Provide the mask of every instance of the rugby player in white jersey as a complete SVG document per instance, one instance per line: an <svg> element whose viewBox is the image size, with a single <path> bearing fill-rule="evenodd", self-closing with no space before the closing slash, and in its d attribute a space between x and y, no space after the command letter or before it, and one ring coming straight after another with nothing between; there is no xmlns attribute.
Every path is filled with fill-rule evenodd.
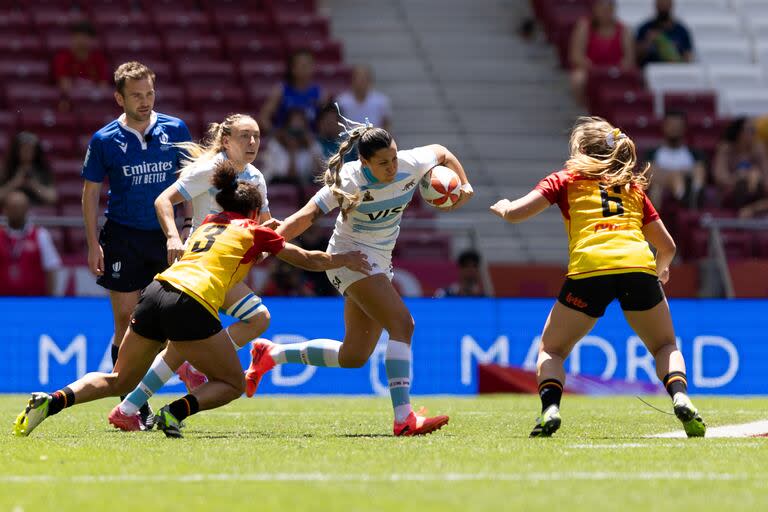
<svg viewBox="0 0 768 512"><path fill-rule="evenodd" d="M399 151L391 135L385 130L366 124L347 132L348 137L331 159L323 179L325 186L300 210L283 221L282 230L287 240L300 235L319 217L337 207L341 209L327 251L332 254L352 250L363 251L373 270L368 274L341 269L326 272L329 280L345 298L345 334L343 342L326 339L319 339L293 344L274 344L262 338L253 342L251 364L246 374L246 392L250 397L254 394L262 376L277 364L294 363L317 366L354 368L364 365L374 350L384 328L388 332L389 338L386 351L385 364L394 413L394 435L423 435L437 430L449 422L447 416L426 417L424 411L414 412L410 403L410 382L411 342L414 330L414 320L402 299L391 282L393 275L392 254L399 232L401 218L423 176L436 165L444 165L455 171L462 182L462 195L454 207L459 207L471 197L473 192L461 163L451 152L439 144ZM360 156L359 160L342 165L344 156L356 145Z"/></svg>
<svg viewBox="0 0 768 512"><path fill-rule="evenodd" d="M263 200L258 219L261 224L271 220L268 203L266 185L263 175L252 163L256 157L260 143L260 131L255 119L243 114L232 114L221 122L210 124L206 141L202 146L194 143L180 144L189 157L184 163L179 179L163 191L154 203L158 218L167 239L169 265L183 253L183 244L175 222L174 205L186 201L192 205L191 224L185 224L184 229L191 228L190 233L199 226L207 215L220 212L221 208L214 198L219 191L210 185L216 165L224 160L231 160L240 171L238 180L255 184ZM205 377L182 359L175 351L167 349L160 353L138 387L118 406L109 414L109 421L117 428L124 430L139 430L142 426L137 421L136 411L171 378L176 370L190 391L205 382ZM260 335L268 328L270 320L269 312L260 299L245 283L239 282L228 291L221 311L240 320L225 329L236 350Z"/></svg>

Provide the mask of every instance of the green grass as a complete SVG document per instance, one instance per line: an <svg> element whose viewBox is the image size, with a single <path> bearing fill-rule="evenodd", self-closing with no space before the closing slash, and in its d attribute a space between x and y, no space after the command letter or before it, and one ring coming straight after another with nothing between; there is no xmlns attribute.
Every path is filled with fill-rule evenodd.
<svg viewBox="0 0 768 512"><path fill-rule="evenodd" d="M166 439L160 432L122 433L107 427L106 416L115 401L106 400L68 410L42 424L28 439L10 436L11 424L27 398L18 395L0 397L0 413L8 429L0 438L0 511L83 510L266 510L386 510L401 511L536 510L642 511L659 510L768 510L768 439L648 439L643 436L681 428L675 419L651 410L633 398L593 398L565 397L562 428L553 439L527 439L539 406L536 397L504 396L485 398L419 397L416 402L452 416L450 425L426 438L392 438L389 400L361 398L275 398L241 399L224 408L189 418L184 440ZM747 422L766 418L768 399L699 398L696 402L710 426ZM153 398L155 407L167 402L168 396ZM661 396L651 401L668 409L669 405Z"/></svg>

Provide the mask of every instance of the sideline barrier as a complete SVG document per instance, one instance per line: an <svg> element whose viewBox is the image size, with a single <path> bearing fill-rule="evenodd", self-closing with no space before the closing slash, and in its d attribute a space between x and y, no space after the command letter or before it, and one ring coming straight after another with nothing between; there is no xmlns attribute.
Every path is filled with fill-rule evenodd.
<svg viewBox="0 0 768 512"><path fill-rule="evenodd" d="M492 363L531 368L535 361L538 337L553 301L549 299L408 299L408 305L417 323L414 341L413 394L477 394L477 363ZM112 333L112 316L108 300L102 298L0 298L0 376L0 393L58 389L88 371L110 370L109 344ZM764 323L768 300L671 300L671 305L678 338L688 365L689 390L694 393L723 394L768 394L768 381L764 378L768 352ZM565 365L571 373L636 381L656 382L652 358L638 338L630 331L617 305L613 304L592 333L581 341ZM383 361L386 338L382 339L368 364L360 369L330 369L288 365L276 369L262 381L259 393L324 394L387 394L387 387ZM282 343L320 337L341 339L343 335L343 302L339 299L306 299L266 298L265 303L271 311L272 323L265 337ZM244 369L248 362L248 350L239 351ZM163 390L181 392L184 387L177 383Z"/></svg>

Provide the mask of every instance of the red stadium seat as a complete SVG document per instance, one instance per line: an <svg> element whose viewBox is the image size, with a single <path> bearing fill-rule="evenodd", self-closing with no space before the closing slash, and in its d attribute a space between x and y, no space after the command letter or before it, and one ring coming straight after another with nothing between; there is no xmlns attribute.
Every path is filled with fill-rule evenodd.
<svg viewBox="0 0 768 512"><path fill-rule="evenodd" d="M191 134L193 139L198 139L202 137L204 133L201 129L199 115L195 112L187 110L183 110L171 109L173 110L163 109L165 110L160 110L161 112L181 119L187 126Z"/></svg>
<svg viewBox="0 0 768 512"><path fill-rule="evenodd" d="M79 112L79 129L80 133L84 133L91 134L97 131L109 123L117 118L119 114L117 104L112 110L100 112L94 111Z"/></svg>
<svg viewBox="0 0 768 512"><path fill-rule="evenodd" d="M73 138L72 134L58 133L49 133L41 137L41 142L45 151L50 159L57 158L66 158L73 157L76 153L75 141Z"/></svg>
<svg viewBox="0 0 768 512"><path fill-rule="evenodd" d="M36 108L56 108L60 99L60 92L57 88L53 86L26 84L13 84L6 87L6 97L9 104L14 105L16 109L25 107Z"/></svg>
<svg viewBox="0 0 768 512"><path fill-rule="evenodd" d="M601 88L596 99L597 105L594 112L611 120L618 115L654 116L654 97L652 93L646 89L636 88L625 89L617 87L615 88Z"/></svg>
<svg viewBox="0 0 768 512"><path fill-rule="evenodd" d="M66 32L51 31L45 35L45 46L48 52L54 54L60 50L65 50L70 48L71 46L72 37L70 33Z"/></svg>
<svg viewBox="0 0 768 512"><path fill-rule="evenodd" d="M32 33L32 21L28 12L17 10L2 10L0 13L0 33L5 35L12 34L22 35Z"/></svg>
<svg viewBox="0 0 768 512"><path fill-rule="evenodd" d="M259 83L258 81L254 81L248 89L248 99L250 108L254 110L260 110L263 105L271 94L274 87L275 87L275 83Z"/></svg>
<svg viewBox="0 0 768 512"><path fill-rule="evenodd" d="M191 35L188 33L174 33L172 32L165 35L165 44L167 50L177 63L205 58L210 59L218 59L222 57L222 47L220 39L216 36L204 35Z"/></svg>
<svg viewBox="0 0 768 512"><path fill-rule="evenodd" d="M86 20L86 16L81 12L77 10L72 10L64 8L48 8L38 7L32 12L33 22L39 32L37 33L45 34L49 31L56 29L67 32L74 23Z"/></svg>
<svg viewBox="0 0 768 512"><path fill-rule="evenodd" d="M94 9L91 18L95 27L101 34L105 35L117 31L125 32L127 31L142 32L151 28L152 24L151 19L146 13L138 11L124 11L118 8L114 10L111 6L109 9Z"/></svg>
<svg viewBox="0 0 768 512"><path fill-rule="evenodd" d="M283 16L278 11L277 22L284 36L289 40L320 40L329 38L330 32L327 19L323 17L314 15L300 16Z"/></svg>
<svg viewBox="0 0 768 512"><path fill-rule="evenodd" d="M273 184L268 187L268 198L271 207L273 205L282 209L292 209L291 213L301 206L302 199L300 192L297 187L291 184Z"/></svg>
<svg viewBox="0 0 768 512"><path fill-rule="evenodd" d="M245 92L239 86L233 85L199 86L195 84L190 84L187 88L187 98L190 105L192 106L204 104L207 106L214 106L219 105L228 107L237 110L244 106L246 98Z"/></svg>
<svg viewBox="0 0 768 512"><path fill-rule="evenodd" d="M308 49L312 53L316 61L321 64L330 63L332 64L341 62L342 56L341 44L337 41L325 39L305 40L289 40L287 44L290 53L298 50Z"/></svg>
<svg viewBox="0 0 768 512"><path fill-rule="evenodd" d="M675 111L684 112L689 118L693 115L716 117L716 94L712 92L691 92L689 93L668 93L664 95L664 104L665 112Z"/></svg>
<svg viewBox="0 0 768 512"><path fill-rule="evenodd" d="M298 16L316 13L316 4L315 0L280 0L273 3L273 8L277 15L286 17L291 16Z"/></svg>
<svg viewBox="0 0 768 512"><path fill-rule="evenodd" d="M132 13L136 12L134 2L127 2L124 0L88 0L88 2L84 2L90 10L91 15L90 16L92 20L98 14L102 12L121 13L124 15L128 15Z"/></svg>
<svg viewBox="0 0 768 512"><path fill-rule="evenodd" d="M68 246L66 242L65 228L53 226L45 227L51 236L53 243L60 255L68 251ZM45 211L38 213L39 206L34 209L30 212L32 216L43 216L56 215L55 211L51 214Z"/></svg>
<svg viewBox="0 0 768 512"><path fill-rule="evenodd" d="M178 63L178 73L180 78L184 83L193 84L198 86L210 84L211 85L225 85L237 82L237 71L234 65L230 61L212 60L201 60L203 59Z"/></svg>
<svg viewBox="0 0 768 512"><path fill-rule="evenodd" d="M0 34L0 54L2 54L4 59L25 59L50 58L47 54L44 46L41 40L36 36L30 35Z"/></svg>
<svg viewBox="0 0 768 512"><path fill-rule="evenodd" d="M156 91L155 110L160 112L172 110L183 110L186 105L186 96L183 88L174 86L166 85L163 83L159 83L156 87Z"/></svg>
<svg viewBox="0 0 768 512"><path fill-rule="evenodd" d="M251 5L247 11L243 9L241 1L237 0L235 5L226 5L228 2L216 2L216 6L211 6L211 13L213 24L223 36L224 35L235 33L243 33L258 34L262 36L274 34L276 27L268 14L264 10L254 9Z"/></svg>
<svg viewBox="0 0 768 512"><path fill-rule="evenodd" d="M191 35L198 36L207 34L211 32L211 27L209 17L205 14L199 11L191 10L172 10L168 11L160 10L156 10L152 15L154 24L160 33L164 33L168 31L188 31L186 35Z"/></svg>
<svg viewBox="0 0 768 512"><path fill-rule="evenodd" d="M10 144L10 137L9 135L0 133L0 154L1 154L5 155L9 148Z"/></svg>
<svg viewBox="0 0 768 512"><path fill-rule="evenodd" d="M235 59L245 62L253 60L260 61L270 60L283 61L286 53L282 42L279 38L273 37L267 37L259 33L252 34L233 33L224 35L224 41L230 55Z"/></svg>
<svg viewBox="0 0 768 512"><path fill-rule="evenodd" d="M171 12L175 13L182 12L194 11L198 9L197 0L142 0L143 8L148 12Z"/></svg>
<svg viewBox="0 0 768 512"><path fill-rule="evenodd" d="M22 130L30 131L37 134L42 137L46 137L48 134L67 133L74 133L78 126L78 121L75 115L71 113L61 113L55 110L49 109L38 110L26 109L19 114L18 128Z"/></svg>
<svg viewBox="0 0 768 512"><path fill-rule="evenodd" d="M74 109L93 111L106 111L113 108L116 104L114 97L114 91L112 87L99 87L95 86L83 86L74 88L70 91L69 96Z"/></svg>
<svg viewBox="0 0 768 512"><path fill-rule="evenodd" d="M254 61L246 59L240 63L240 72L246 82L250 82L255 81L261 83L279 83L284 77L286 69L285 63L281 61Z"/></svg>
<svg viewBox="0 0 768 512"><path fill-rule="evenodd" d="M81 183L81 172L83 165L83 159L57 159L52 161L52 169L57 183L64 181L77 181Z"/></svg>
<svg viewBox="0 0 768 512"><path fill-rule="evenodd" d="M0 136L12 135L16 131L17 119L16 113L4 110L0 110Z"/></svg>
<svg viewBox="0 0 768 512"><path fill-rule="evenodd" d="M13 83L21 81L25 83L38 83L45 84L50 80L51 72L51 67L50 62L43 60L12 60L3 58L0 62L0 82L5 83Z"/></svg>
<svg viewBox="0 0 768 512"><path fill-rule="evenodd" d="M398 242L392 255L397 258L418 260L425 259L436 259L440 260L445 259L451 254L451 239L450 235L445 233L413 232L407 232L400 235Z"/></svg>
<svg viewBox="0 0 768 512"><path fill-rule="evenodd" d="M105 44L107 51L114 61L141 60L141 58L149 58L159 60L164 60L164 50L160 38L149 34L132 32L114 32L105 35Z"/></svg>
<svg viewBox="0 0 768 512"><path fill-rule="evenodd" d="M35 205L30 207L30 215L34 217L49 216L54 216L58 215L58 209L56 206L46 205Z"/></svg>
<svg viewBox="0 0 768 512"><path fill-rule="evenodd" d="M635 90L644 88L644 83L641 72L634 70L622 70L618 68L593 68L589 74L587 88L587 95L589 100L590 112L595 105L599 97L599 91L609 89Z"/></svg>
<svg viewBox="0 0 768 512"><path fill-rule="evenodd" d="M759 258L768 258L768 233L763 232L759 232L755 234L754 246L755 248L755 256Z"/></svg>

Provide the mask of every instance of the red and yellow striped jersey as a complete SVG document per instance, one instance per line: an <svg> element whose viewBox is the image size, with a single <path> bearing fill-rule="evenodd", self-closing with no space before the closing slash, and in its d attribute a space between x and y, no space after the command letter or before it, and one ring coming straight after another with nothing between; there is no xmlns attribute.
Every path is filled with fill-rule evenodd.
<svg viewBox="0 0 768 512"><path fill-rule="evenodd" d="M567 276L573 279L628 272L643 272L656 275L655 258L642 232L643 226L658 219L659 215L642 189L634 185L608 187L599 180L586 178L565 170L551 174L539 182L535 189L539 192L552 204L557 204L562 213L569 239L569 263Z"/></svg>
<svg viewBox="0 0 768 512"><path fill-rule="evenodd" d="M218 317L218 310L224 302L227 291L247 274L256 258L263 252L277 255L285 246L285 239L270 229L261 227L256 221L231 212L222 212L207 216L199 228L195 230L188 240L183 256L166 270L155 277L155 279L166 281L196 299L212 314Z"/></svg>

